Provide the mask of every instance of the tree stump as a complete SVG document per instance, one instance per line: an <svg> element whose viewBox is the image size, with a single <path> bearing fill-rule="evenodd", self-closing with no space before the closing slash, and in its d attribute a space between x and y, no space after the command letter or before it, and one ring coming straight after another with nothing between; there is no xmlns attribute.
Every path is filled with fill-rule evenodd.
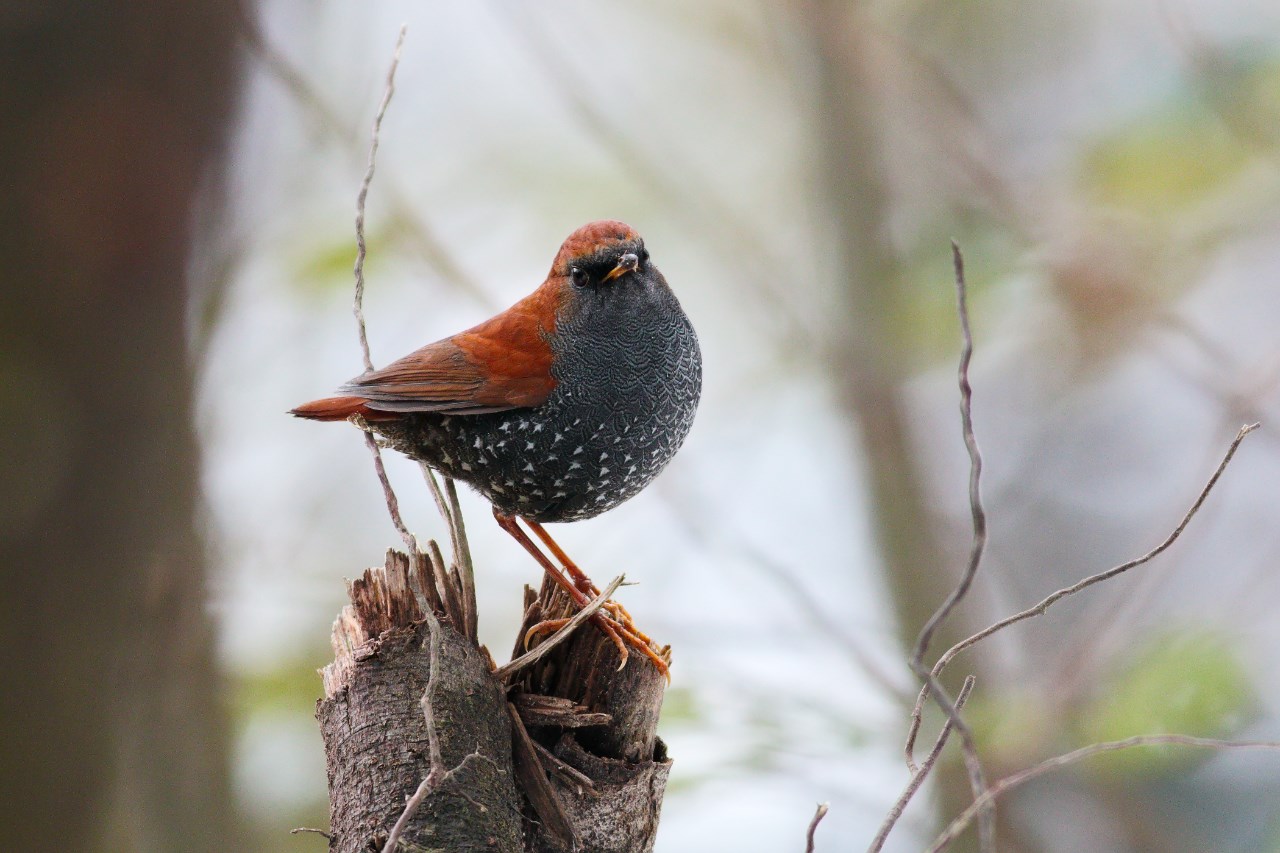
<svg viewBox="0 0 1280 853"><path fill-rule="evenodd" d="M670 761L655 731L666 679L638 653L620 671L618 651L593 625L583 625L568 639L503 683L494 675L492 657L469 636L468 612L474 613L456 573L446 569L433 542L428 554L419 554L415 567L404 553L388 552L386 563L348 584L351 602L338 617L333 632L334 661L323 671L325 695L316 708L325 744L330 794L330 853L362 853L381 850L432 766L424 705L431 712L446 776L405 819L395 850L641 853L652 850ZM573 613L567 597L548 580L538 595L526 587L525 630L540 621ZM435 677L431 669L433 642L436 658Z"/></svg>

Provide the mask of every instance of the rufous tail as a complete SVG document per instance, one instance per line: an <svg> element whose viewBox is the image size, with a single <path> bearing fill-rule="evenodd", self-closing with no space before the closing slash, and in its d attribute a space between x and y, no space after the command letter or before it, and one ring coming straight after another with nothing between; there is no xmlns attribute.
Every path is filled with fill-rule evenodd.
<svg viewBox="0 0 1280 853"><path fill-rule="evenodd" d="M357 396L342 396L321 399L309 402L290 410L290 414L302 418L320 421L342 421L357 413L370 422L387 421L394 420L401 416L397 413L382 411L369 408L367 400Z"/></svg>

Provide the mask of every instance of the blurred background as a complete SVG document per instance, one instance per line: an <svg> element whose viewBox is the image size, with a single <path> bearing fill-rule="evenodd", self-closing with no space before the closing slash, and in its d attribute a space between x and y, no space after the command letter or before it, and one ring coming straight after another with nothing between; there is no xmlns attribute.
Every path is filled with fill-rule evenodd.
<svg viewBox="0 0 1280 853"><path fill-rule="evenodd" d="M700 332L707 370L703 405L687 446L653 487L613 513L555 534L600 582L626 571L624 602L644 629L676 650L662 730L674 758L658 851L799 849L816 801L831 802L818 850L865 847L907 778L900 754L912 686L902 651L957 578L969 545L967 471L954 387L958 342L948 239L967 254L977 350L972 376L991 530L987 558L972 593L935 649L1076 580L1151 549L1175 526L1243 422L1263 421L1183 538L1158 561L1071 600L956 660L950 676L979 676L969 713L992 778L1089 742L1155 731L1280 740L1280 416L1280 8L1271 0L884 0L880 2L523 3L114 2L6 5L0 11L3 310L0 314L0 598L5 651L0 827L8 850L320 851L323 839L290 828L327 825L325 771L313 709L344 582L399 544L357 432L291 420L283 412L360 372L351 307L354 203L398 25L410 27L368 204L367 318L377 365L491 315L540 283L563 236L591 218L621 218L639 229ZM1280 761L1271 755L1146 752L1111 756L1039 781L1001 801L1001 851L1280 851ZM516 633L522 588L539 574L470 493L463 495L478 567L482 640L502 658ZM908 811L886 849L917 851L968 801L962 768L952 757ZM421 537L445 535L416 468L396 458L389 465L410 525Z"/></svg>

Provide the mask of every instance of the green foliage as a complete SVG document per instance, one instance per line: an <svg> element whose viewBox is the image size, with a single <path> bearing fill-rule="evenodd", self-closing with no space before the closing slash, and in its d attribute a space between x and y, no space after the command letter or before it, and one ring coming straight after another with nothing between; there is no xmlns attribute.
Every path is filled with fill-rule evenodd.
<svg viewBox="0 0 1280 853"><path fill-rule="evenodd" d="M1160 113L1120 127L1085 151L1082 159L1083 179L1087 193L1098 204L1125 209L1156 219L1173 217L1205 199L1224 182L1238 173L1249 156L1231 132L1219 122L1201 101L1188 99L1179 102Z"/></svg>
<svg viewBox="0 0 1280 853"><path fill-rule="evenodd" d="M1081 177L1086 192L1096 203L1122 208L1157 220L1171 218L1202 202L1234 177L1259 153L1273 153L1280 139L1280 58L1273 53L1243 48L1234 53L1206 54L1197 57L1195 84L1179 91L1161 107L1113 129L1082 152Z"/></svg>
<svg viewBox="0 0 1280 853"><path fill-rule="evenodd" d="M1115 675L1078 717L1079 743L1116 740L1142 734L1175 733L1206 737L1223 737L1238 729L1256 703L1249 673L1225 638L1204 630L1200 632L1158 638L1133 657L1128 666ZM1190 763L1204 760L1208 754L1189 750L1139 749L1124 751L1094 765L1100 772L1126 774L1150 774L1176 770Z"/></svg>

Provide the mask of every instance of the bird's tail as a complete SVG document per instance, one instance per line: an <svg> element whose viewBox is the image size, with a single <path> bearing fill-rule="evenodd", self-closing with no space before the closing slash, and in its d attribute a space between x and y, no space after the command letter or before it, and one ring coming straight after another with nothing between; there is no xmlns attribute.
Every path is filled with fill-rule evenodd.
<svg viewBox="0 0 1280 853"><path fill-rule="evenodd" d="M342 421L357 413L367 420L373 422L394 420L401 416L397 413L376 410L369 407L366 399L356 396L341 396L321 399L309 402L290 410L290 414L302 418L320 421Z"/></svg>

